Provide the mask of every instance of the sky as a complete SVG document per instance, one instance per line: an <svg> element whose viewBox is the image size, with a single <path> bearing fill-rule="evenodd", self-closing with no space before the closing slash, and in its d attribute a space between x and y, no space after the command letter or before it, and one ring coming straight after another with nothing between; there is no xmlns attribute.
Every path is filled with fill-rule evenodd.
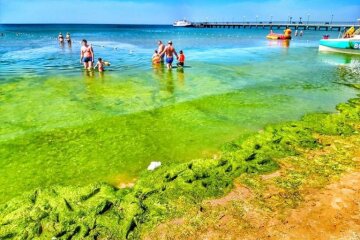
<svg viewBox="0 0 360 240"><path fill-rule="evenodd" d="M307 21L308 17L312 21L331 21L332 14L334 21L346 21L353 22L360 18L360 0L354 0L258 0L256 1L244 0L139 0L135 1L129 0L0 0L0 23L89 23L106 24L110 23L115 24L170 24L176 20L185 18L192 21L269 21L272 17L273 21L279 21L286 20L291 16L294 21L299 21L301 16L303 21Z"/></svg>

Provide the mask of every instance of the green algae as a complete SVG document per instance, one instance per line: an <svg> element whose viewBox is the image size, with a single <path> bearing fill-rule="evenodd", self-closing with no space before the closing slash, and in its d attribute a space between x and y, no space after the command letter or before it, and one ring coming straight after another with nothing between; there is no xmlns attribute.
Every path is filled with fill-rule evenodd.
<svg viewBox="0 0 360 240"><path fill-rule="evenodd" d="M232 188L233 180L243 174L255 174L271 172L278 169L279 158L290 157L295 161L302 151L323 148L322 143L317 139L316 134L342 136L359 135L354 125L360 121L360 100L359 97L337 107L338 114L309 114L300 121L296 121L268 126L260 133L233 142L226 145L219 159L201 159L179 164L167 164L152 172L143 172L133 189L116 189L106 184L96 184L81 188L75 187L53 187L44 190L40 189L10 201L0 206L0 238L35 239L33 238L45 239L56 237L60 239L82 238L135 239L139 238L140 234L163 220L180 216L187 209L197 207L201 209L202 201L209 198L219 197L228 192ZM295 195L304 178L295 171L291 169L289 174L290 180L278 179L279 186L286 189L292 189ZM308 175L313 171L325 170L323 175L345 171L343 167L334 168L336 161L334 160L324 167L324 161L317 162L318 167L309 170ZM307 162L299 162L305 167Z"/></svg>
<svg viewBox="0 0 360 240"><path fill-rule="evenodd" d="M41 237L43 239L50 239L54 237L62 239L69 239L75 236L78 238L115 238L126 234L130 226L125 224L118 224L126 221L126 215L135 215L139 209L134 203L126 201L126 196L127 190L121 191L105 184L97 184L82 188L60 187L56 187L44 190L37 190L25 196L23 200L10 202L1 207L2 216L1 227L1 239L11 238L32 239ZM20 234L13 227L13 223L16 223L17 229L22 229Z"/></svg>
<svg viewBox="0 0 360 240"><path fill-rule="evenodd" d="M257 130L267 123L275 123L287 119L300 118L303 112L312 111L310 102L298 100L287 95L278 94L277 90L269 87L247 89L195 99L153 109L139 110L140 106L128 105L132 102L130 97L134 92L132 84L109 82L112 91L98 83L90 83L91 88L100 96L85 100L84 96L75 93L74 97L84 100L82 104L67 102L68 97L66 89L71 89L75 92L79 92L80 84L63 80L48 79L44 81L45 86L39 83L41 89L27 94L35 106L43 106L31 113L33 106L24 112L14 113L4 100L2 121L7 123L0 127L4 130L0 144L0 184L8 187L0 189L0 202L5 202L23 192L39 187L44 187L58 184L83 186L96 181L106 181L115 185L119 184L117 178L131 180L153 160L165 163L178 163L200 157L211 157L218 152L219 145L241 135L245 136ZM23 98L27 88L25 83L19 87L21 91L13 93L15 98ZM116 112L110 107L112 103L121 100L126 107L119 105ZM112 95L111 104L103 103L103 95ZM135 109L133 113L120 113L120 108ZM326 109L343 98L339 97L326 105ZM59 107L57 102L61 102L61 112L57 113L54 106ZM16 137L5 137L12 129ZM61 97L54 99L50 97L51 93ZM49 98L48 104L42 105L45 98ZM93 111L89 110L91 104L97 107ZM50 114L40 115L44 111L50 111ZM323 96L334 95L326 92ZM295 104L299 109L292 108ZM6 91L9 96L12 91ZM284 109L290 109L285 114ZM15 101L10 97L9 101ZM65 111L66 115L61 114Z"/></svg>
<svg viewBox="0 0 360 240"><path fill-rule="evenodd" d="M160 161L165 164L186 162L192 159L212 157L218 155L221 145L239 137L243 138L261 129L267 124L299 119L305 114L311 112L328 112L334 110L334 106L356 95L356 90L336 83L356 83L356 75L347 77L348 81L342 81L342 75L334 78L335 68L318 61L318 54L311 49L293 48L291 51L274 59L271 54L271 65L267 58L253 64L253 61L224 63L220 58L219 63L205 62L192 62L192 68L187 68L182 72L146 67L146 71L108 71L102 78L96 74L92 77L74 70L68 75L61 72L15 77L21 74L11 75L7 81L1 81L0 89L0 186L8 186L0 189L0 204L27 191L40 187L49 187L55 184L84 186L96 181L107 182L119 187L123 180L130 183L152 161ZM300 60L307 65L298 64Z"/></svg>

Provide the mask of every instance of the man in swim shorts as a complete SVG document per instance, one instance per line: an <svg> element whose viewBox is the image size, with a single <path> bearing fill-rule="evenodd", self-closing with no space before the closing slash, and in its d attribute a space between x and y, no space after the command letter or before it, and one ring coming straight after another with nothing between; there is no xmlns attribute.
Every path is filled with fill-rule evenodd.
<svg viewBox="0 0 360 240"><path fill-rule="evenodd" d="M89 70L92 69L94 61L94 53L93 49L91 45L88 45L87 40L83 39L82 42L81 52L80 57L80 63L82 63L84 64L84 68Z"/></svg>
<svg viewBox="0 0 360 240"><path fill-rule="evenodd" d="M163 52L165 48L165 46L160 39L158 42L158 51L157 49L158 53L159 53ZM161 54L163 55L160 55L161 61L162 62L164 62L164 58L165 54Z"/></svg>
<svg viewBox="0 0 360 240"><path fill-rule="evenodd" d="M159 53L160 56L165 53L166 57L166 61L167 67L168 69L172 69L172 64L174 60L174 54L178 60L178 55L173 45L172 41L169 41L168 44L163 51Z"/></svg>

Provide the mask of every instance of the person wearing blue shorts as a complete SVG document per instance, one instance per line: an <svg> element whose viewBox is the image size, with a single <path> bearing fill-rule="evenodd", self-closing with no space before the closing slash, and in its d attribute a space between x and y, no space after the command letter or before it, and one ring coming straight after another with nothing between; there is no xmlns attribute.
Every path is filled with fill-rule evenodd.
<svg viewBox="0 0 360 240"><path fill-rule="evenodd" d="M166 63L172 65L174 58L172 57L168 57L167 55L166 59Z"/></svg>
<svg viewBox="0 0 360 240"><path fill-rule="evenodd" d="M168 69L172 69L172 65L174 60L174 54L178 60L178 55L173 45L172 41L169 41L167 46L165 48L160 54L159 52L160 57L162 54L165 54L166 58L166 62L167 66Z"/></svg>
<svg viewBox="0 0 360 240"><path fill-rule="evenodd" d="M80 63L83 63L85 69L91 70L93 66L94 60L94 53L93 49L91 45L88 45L87 40L83 39L85 40L82 40L82 44L80 58Z"/></svg>

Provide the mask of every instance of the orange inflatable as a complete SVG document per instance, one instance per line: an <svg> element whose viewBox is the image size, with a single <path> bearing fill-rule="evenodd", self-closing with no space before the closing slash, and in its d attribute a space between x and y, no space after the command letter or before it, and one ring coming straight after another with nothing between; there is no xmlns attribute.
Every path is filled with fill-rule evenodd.
<svg viewBox="0 0 360 240"><path fill-rule="evenodd" d="M288 28L285 30L284 31L284 35L273 33L272 29L269 35L267 35L267 39L274 40L289 40L293 37L291 36L292 34L292 30Z"/></svg>

